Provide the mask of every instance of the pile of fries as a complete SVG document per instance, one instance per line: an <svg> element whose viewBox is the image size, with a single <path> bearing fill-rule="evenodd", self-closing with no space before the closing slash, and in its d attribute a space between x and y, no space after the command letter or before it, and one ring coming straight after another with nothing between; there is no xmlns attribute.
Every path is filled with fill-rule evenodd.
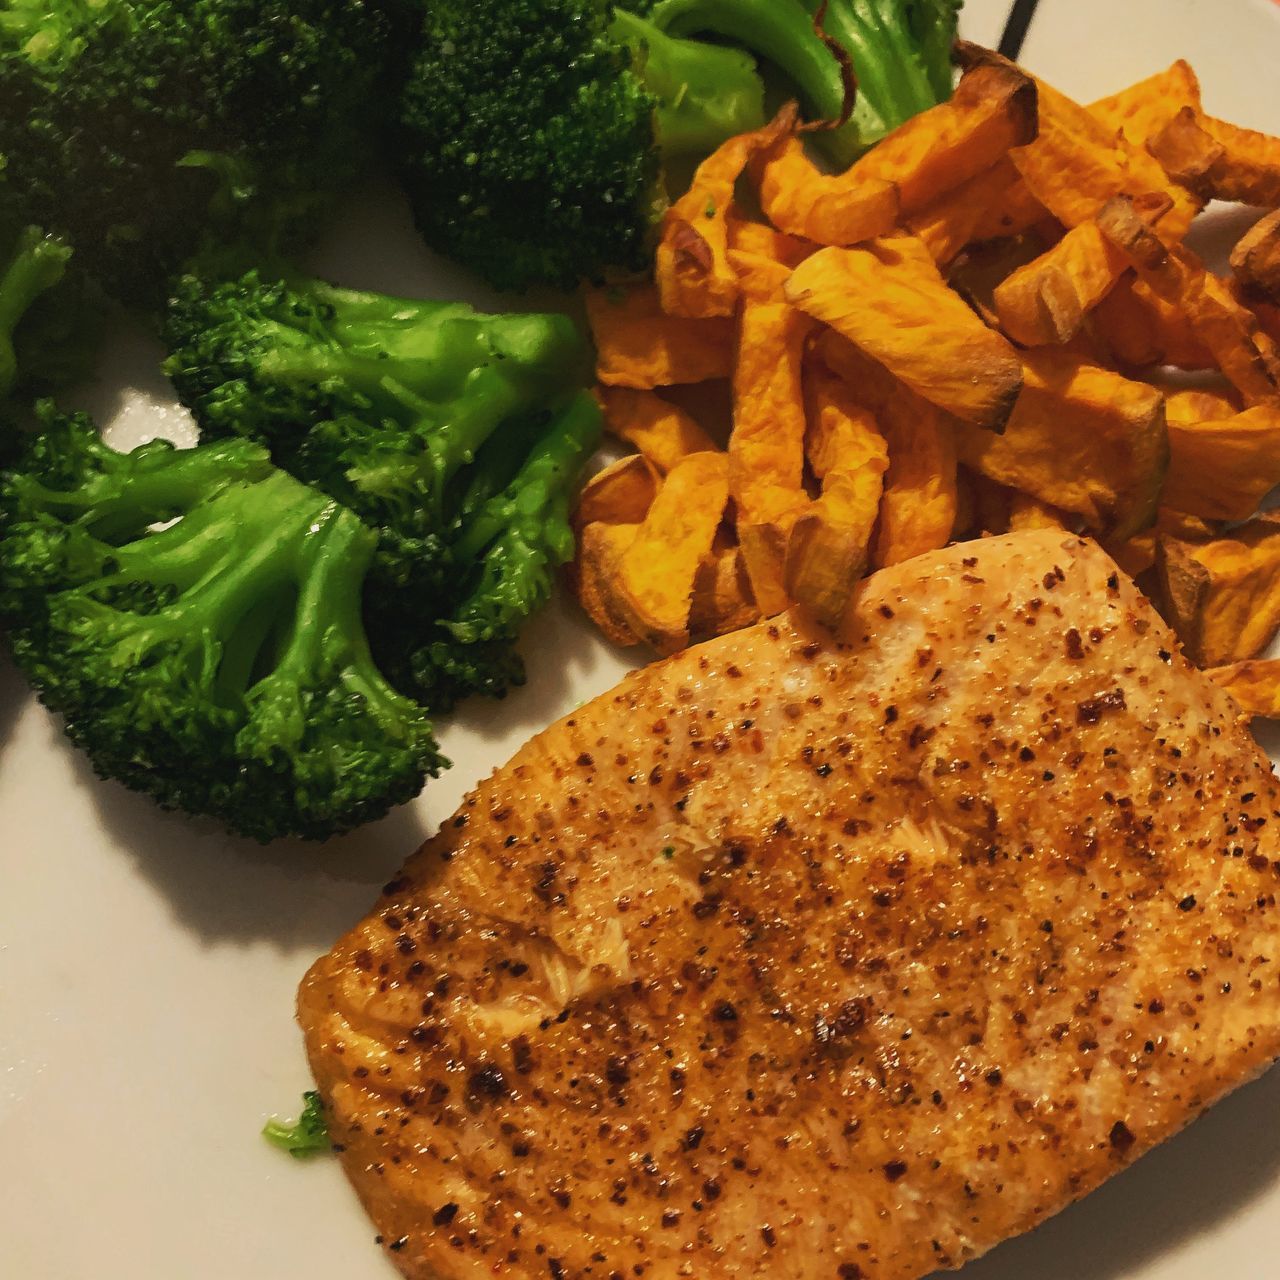
<svg viewBox="0 0 1280 1280"><path fill-rule="evenodd" d="M1263 217L1236 246L1229 280L1213 275L1183 242L1210 199L1280 207L1280 141L1206 116L1196 77L1186 62L1085 108L987 49L960 45L962 75L953 99L911 120L841 176L823 173L809 157L794 108L760 131L734 138L701 165L691 190L666 213L652 282L591 290L587 303L598 351L599 394L611 432L636 450L587 483L577 513L580 547L574 580L586 610L613 641L671 651L799 605L834 626L865 573L956 541L1030 527L1057 526L1094 535L1159 603L1193 657L1257 714L1280 714L1280 668L1257 660L1280 626L1280 518L1256 513L1280 477L1280 211ZM719 381L731 390L732 427L722 448L713 424L690 412L689 387ZM1198 372L1195 389L1170 390L1169 367Z"/></svg>

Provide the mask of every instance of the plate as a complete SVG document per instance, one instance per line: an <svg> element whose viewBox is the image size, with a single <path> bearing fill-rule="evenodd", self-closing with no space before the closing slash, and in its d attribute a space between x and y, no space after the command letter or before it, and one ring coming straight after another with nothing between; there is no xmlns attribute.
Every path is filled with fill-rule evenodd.
<svg viewBox="0 0 1280 1280"><path fill-rule="evenodd" d="M416 803L372 827L322 847L286 844L263 848L229 838L210 825L165 815L114 784L99 783L7 665L0 669L0 1275L31 1280L386 1280L393 1275L335 1161L292 1162L257 1137L269 1113L293 1113L309 1079L292 1013L295 985L310 962L365 911L399 862L451 812L466 789L557 716L611 686L641 655L619 655L597 639L571 602L560 601L536 622L524 640L531 684L502 703L472 707L446 727L442 741L455 766ZM966 1270L969 1280L1195 1280L1214 1272L1242 1280L1274 1278L1280 1202L1280 1073L1274 1071L1080 1205ZM1022 56L1030 67L1086 102L1187 56L1201 75L1210 111L1247 125L1280 129L1280 5L1260 0L1039 0ZM355 198L317 265L348 284L498 303L419 245L398 193L375 185ZM138 334L120 333L103 365L112 372L83 396L120 446L191 431L157 371L159 352ZM995 45L1008 15L1009 0L969 0L963 23L968 38Z"/></svg>

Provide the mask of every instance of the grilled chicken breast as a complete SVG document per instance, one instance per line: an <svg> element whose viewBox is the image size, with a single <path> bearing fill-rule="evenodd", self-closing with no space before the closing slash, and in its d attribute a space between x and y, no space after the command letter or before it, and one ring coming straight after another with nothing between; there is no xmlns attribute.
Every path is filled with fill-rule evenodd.
<svg viewBox="0 0 1280 1280"><path fill-rule="evenodd" d="M532 740L410 861L371 914L310 970L299 995L307 1048L348 1173L406 1277L785 1277L908 1280L960 1265L1089 1191L1280 1055L1277 784L1230 702L1190 667L1150 606L1095 545L1052 531L962 545L882 572L870 580L837 641L792 616L726 637L644 670Z"/></svg>

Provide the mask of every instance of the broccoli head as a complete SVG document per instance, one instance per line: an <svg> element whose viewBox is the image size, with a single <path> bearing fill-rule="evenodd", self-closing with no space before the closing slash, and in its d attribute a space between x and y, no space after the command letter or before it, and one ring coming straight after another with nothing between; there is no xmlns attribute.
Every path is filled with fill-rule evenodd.
<svg viewBox="0 0 1280 1280"><path fill-rule="evenodd" d="M362 617L362 594L377 538L353 513L273 466L265 448L237 438L183 451L158 441L125 456L106 447L87 418L61 416L45 406L43 429L0 486L0 605L17 662L100 774L152 795L162 806L215 817L235 831L263 841L285 836L320 839L373 819L414 796L443 765L424 710L392 689L371 656Z"/></svg>
<svg viewBox="0 0 1280 1280"><path fill-rule="evenodd" d="M74 245L82 266L126 302L162 302L166 278L210 238L260 240L301 234L336 183L351 174L385 54L385 22L359 0L0 0L0 156L0 213L16 222L47 226Z"/></svg>
<svg viewBox="0 0 1280 1280"><path fill-rule="evenodd" d="M428 241L505 289L545 283L566 287L613 269L638 272L647 266L653 229L663 208L672 159L700 159L729 137L764 123L766 92L760 63L768 63L815 119L843 119L849 89L845 69L829 44L842 45L860 86L856 107L849 121L819 136L835 164L846 164L907 118L950 95L950 52L960 0L828 0L823 35L816 28L821 0L662 0L617 9L602 0L498 0L486 5L440 0L429 7L399 108L395 148L420 228Z"/></svg>
<svg viewBox="0 0 1280 1280"><path fill-rule="evenodd" d="M557 314L482 315L466 305L389 297L295 277L280 281L252 272L233 282L211 282L197 275L183 279L169 310L164 334L171 353L165 368L208 439L240 435L265 444L278 465L351 509L380 536L369 606L369 628L380 661L400 686L437 709L474 690L497 694L522 676L512 645L521 624L549 595L553 568L573 554L566 509L578 471L600 437L600 416L594 401L579 392L591 369L588 351L573 322Z"/></svg>

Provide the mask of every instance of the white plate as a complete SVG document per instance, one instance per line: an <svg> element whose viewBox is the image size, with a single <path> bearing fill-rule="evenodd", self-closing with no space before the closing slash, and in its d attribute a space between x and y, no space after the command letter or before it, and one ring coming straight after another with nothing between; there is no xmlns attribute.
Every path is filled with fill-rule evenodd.
<svg viewBox="0 0 1280 1280"><path fill-rule="evenodd" d="M160 814L144 800L96 780L7 666L0 667L0 1273L15 1280L375 1280L392 1274L334 1160L294 1163L258 1139L267 1114L292 1111L309 1082L292 1014L294 988L306 966L364 911L400 860L452 810L464 790L555 716L611 685L626 667L565 603L539 620L526 640L532 684L504 703L477 707L448 727L443 743L456 765L419 803L364 831L325 847L252 845L229 839L209 825ZM1272 1073L1081 1205L967 1271L974 1280L1194 1280L1213 1272L1239 1280L1274 1280L1280 1215L1280 1073ZM1187 56L1200 72L1210 110L1244 124L1280 129L1280 9L1269 0L1042 0L1023 54L1030 66L1086 101ZM419 246L397 195L378 189L357 202L322 264L349 283L487 299ZM121 444L181 427L147 342L121 334L109 359L113 374L89 398ZM964 23L970 39L996 42L1009 0L970 0Z"/></svg>

